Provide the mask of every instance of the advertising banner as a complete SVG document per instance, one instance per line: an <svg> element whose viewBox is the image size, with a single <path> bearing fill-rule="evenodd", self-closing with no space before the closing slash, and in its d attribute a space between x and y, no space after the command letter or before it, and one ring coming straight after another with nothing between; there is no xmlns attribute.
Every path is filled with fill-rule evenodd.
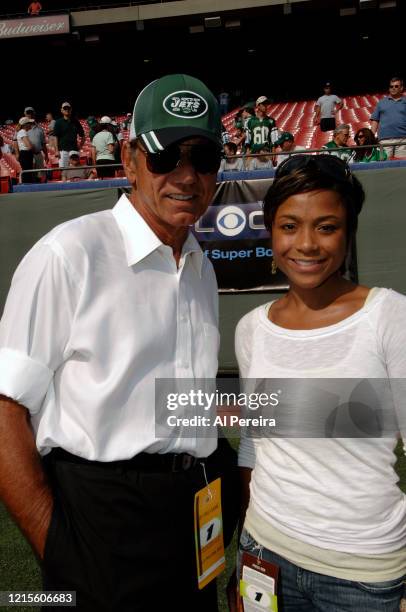
<svg viewBox="0 0 406 612"><path fill-rule="evenodd" d="M272 275L272 248L268 232L264 226L262 209L264 197L271 183L271 178L246 181L228 181L219 184L214 201L205 214L192 229L205 254L212 261L217 277L220 292L247 291L263 291L288 289L286 278L279 270Z"/></svg>
<svg viewBox="0 0 406 612"><path fill-rule="evenodd" d="M39 36L57 34L65 34L70 32L69 14L62 14L43 17L38 16L20 19L6 20L0 21L0 40L22 37L33 36Z"/></svg>

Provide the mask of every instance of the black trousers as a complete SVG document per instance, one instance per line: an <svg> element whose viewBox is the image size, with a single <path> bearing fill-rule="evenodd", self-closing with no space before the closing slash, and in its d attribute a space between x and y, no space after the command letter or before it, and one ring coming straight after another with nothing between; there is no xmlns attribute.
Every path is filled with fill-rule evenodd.
<svg viewBox="0 0 406 612"><path fill-rule="evenodd" d="M99 179L108 178L115 178L115 173L116 167L109 167L109 165L117 163L115 160L105 159L100 159L96 161L96 167L97 175ZM107 167L103 166L107 165Z"/></svg>
<svg viewBox="0 0 406 612"><path fill-rule="evenodd" d="M55 496L55 506L47 539L43 567L43 590L71 590L77 592L77 610L81 612L150 612L161 609L172 609L182 612L217 612L217 598L215 580L199 592L197 585L193 510L195 492L206 485L203 470L200 464L186 471L165 471L142 469L129 462L104 463L76 461L75 457L52 452L44 461ZM208 481L223 473L223 516L226 529L225 537L228 542L234 529L239 508L237 475L233 451L223 445L205 462Z"/></svg>
<svg viewBox="0 0 406 612"><path fill-rule="evenodd" d="M33 170L33 163L34 155L32 150L20 150L19 155L19 160L22 170ZM22 173L22 183L31 183L35 182L35 178L34 173L30 172L31 173Z"/></svg>
<svg viewBox="0 0 406 612"><path fill-rule="evenodd" d="M324 118L320 120L320 130L323 132L334 130L336 126L336 122L335 118Z"/></svg>

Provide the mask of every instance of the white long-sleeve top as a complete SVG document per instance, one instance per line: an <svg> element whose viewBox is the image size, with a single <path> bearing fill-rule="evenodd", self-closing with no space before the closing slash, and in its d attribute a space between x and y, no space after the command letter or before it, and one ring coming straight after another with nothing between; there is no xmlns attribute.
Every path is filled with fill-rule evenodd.
<svg viewBox="0 0 406 612"><path fill-rule="evenodd" d="M297 540L322 548L357 554L375 555L400 549L406 545L406 498L397 485L398 478L393 468L396 459L394 453L397 436L379 438L341 438L331 439L313 438L255 439L242 436L239 457L240 466L252 467L250 507L259 516L281 532ZM246 378L406 378L406 297L392 290L379 288L358 312L334 325L310 330L291 330L280 327L268 319L269 304L256 308L241 319L236 330L236 351L241 377ZM399 414L404 415L404 407L398 401L396 407Z"/></svg>

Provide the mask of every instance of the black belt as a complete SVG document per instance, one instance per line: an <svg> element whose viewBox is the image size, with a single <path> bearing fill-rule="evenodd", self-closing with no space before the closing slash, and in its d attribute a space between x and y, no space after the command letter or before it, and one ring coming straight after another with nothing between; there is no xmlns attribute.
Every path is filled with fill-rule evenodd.
<svg viewBox="0 0 406 612"><path fill-rule="evenodd" d="M61 448L54 448L45 458L46 461L63 461L105 468L115 468L119 467L130 468L137 468L151 471L176 472L187 471L206 461L206 458L198 458L186 453L178 453L152 454L143 452L129 459L105 462L93 461L82 458L72 454Z"/></svg>

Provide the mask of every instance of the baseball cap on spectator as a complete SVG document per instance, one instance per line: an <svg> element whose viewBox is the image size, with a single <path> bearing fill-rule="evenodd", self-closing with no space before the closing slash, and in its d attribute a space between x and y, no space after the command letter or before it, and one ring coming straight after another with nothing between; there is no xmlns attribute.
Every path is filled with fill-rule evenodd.
<svg viewBox="0 0 406 612"><path fill-rule="evenodd" d="M262 104L267 102L268 100L269 99L265 96L260 96L256 101L256 105Z"/></svg>
<svg viewBox="0 0 406 612"><path fill-rule="evenodd" d="M34 120L28 117L25 116L20 118L19 123L21 126L25 125L29 123L34 123Z"/></svg>
<svg viewBox="0 0 406 612"><path fill-rule="evenodd" d="M68 102L63 102L61 106L61 108L65 108L66 107L71 108L71 104Z"/></svg>
<svg viewBox="0 0 406 612"><path fill-rule="evenodd" d="M71 150L69 153L69 157L73 157L75 156L80 157L79 152L76 150Z"/></svg>
<svg viewBox="0 0 406 612"><path fill-rule="evenodd" d="M35 109L31 106L27 106L26 108L25 106L24 113L30 112L33 113L35 113Z"/></svg>
<svg viewBox="0 0 406 612"><path fill-rule="evenodd" d="M111 124L112 122L111 118L108 116L103 116L100 120L100 124Z"/></svg>
<svg viewBox="0 0 406 612"><path fill-rule="evenodd" d="M193 136L200 136L205 137L221 146L221 123L219 105L213 93L199 80L188 75L180 74L172 74L153 81L142 90L135 103L130 130L130 140L141 138L144 145L150 153L158 152L176 141Z"/></svg>
<svg viewBox="0 0 406 612"><path fill-rule="evenodd" d="M289 141L293 141L294 140L294 136L289 132L285 131L281 133L281 134L277 141L276 140L275 145L279 146L283 144L283 142Z"/></svg>

